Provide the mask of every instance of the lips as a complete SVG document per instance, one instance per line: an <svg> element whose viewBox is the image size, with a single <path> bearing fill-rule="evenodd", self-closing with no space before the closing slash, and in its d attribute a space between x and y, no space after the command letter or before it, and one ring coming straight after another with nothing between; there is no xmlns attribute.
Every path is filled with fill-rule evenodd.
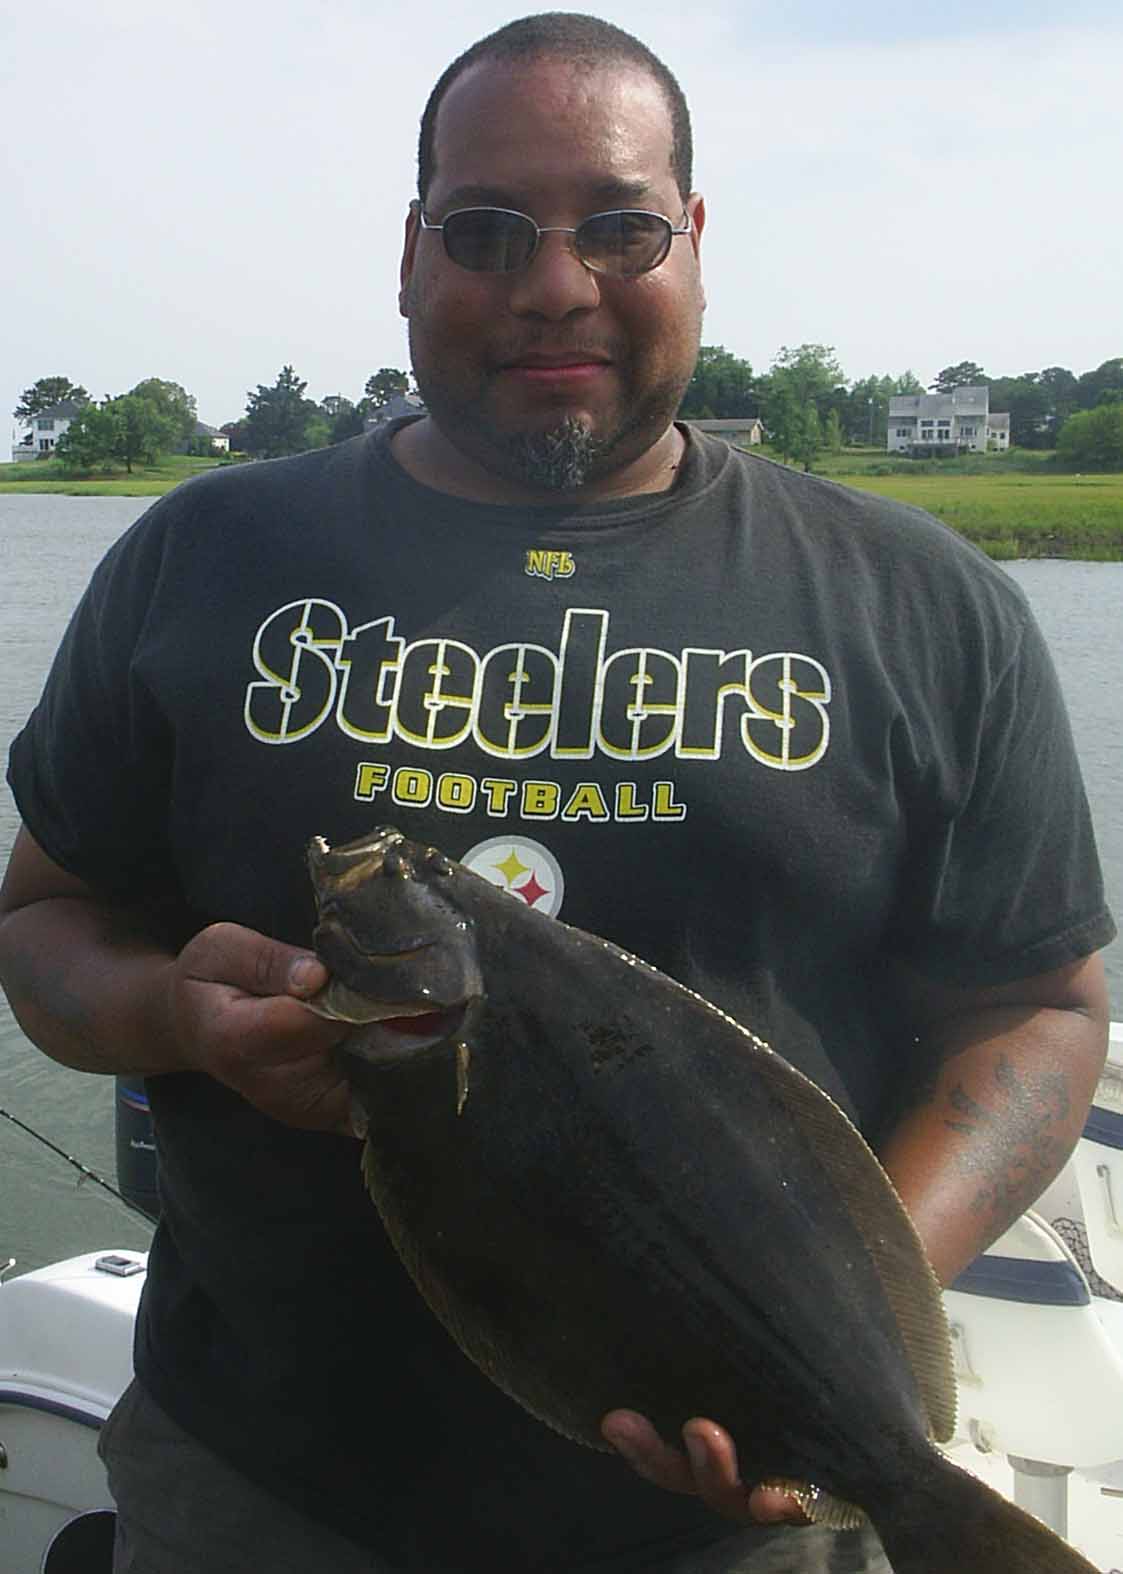
<svg viewBox="0 0 1123 1574"><path fill-rule="evenodd" d="M572 347L553 351L541 348L522 350L502 357L498 364L501 371L550 374L601 370L612 364L613 358L604 349L595 347Z"/></svg>

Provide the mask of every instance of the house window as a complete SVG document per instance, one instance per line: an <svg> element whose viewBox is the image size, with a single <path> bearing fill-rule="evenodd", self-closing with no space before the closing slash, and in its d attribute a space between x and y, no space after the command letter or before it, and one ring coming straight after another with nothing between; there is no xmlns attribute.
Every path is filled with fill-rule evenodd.
<svg viewBox="0 0 1123 1574"><path fill-rule="evenodd" d="M48 438L42 438L39 440L38 447L40 452L49 452L52 447L52 440Z"/></svg>
<svg viewBox="0 0 1123 1574"><path fill-rule="evenodd" d="M41 431L54 431L54 420L50 418L41 418L37 420L37 429Z"/></svg>
<svg viewBox="0 0 1123 1574"><path fill-rule="evenodd" d="M899 438L908 438L911 434L911 428L907 427L898 427L895 432L895 435Z"/></svg>

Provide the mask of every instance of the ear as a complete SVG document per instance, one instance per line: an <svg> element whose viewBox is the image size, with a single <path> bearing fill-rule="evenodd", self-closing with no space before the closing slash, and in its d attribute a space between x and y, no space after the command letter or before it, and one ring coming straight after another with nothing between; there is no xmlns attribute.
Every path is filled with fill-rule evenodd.
<svg viewBox="0 0 1123 1574"><path fill-rule="evenodd" d="M699 268L698 285L702 311L707 307L704 287L702 283L700 267L700 250L701 236L705 225L706 215L704 198L699 193L692 193L687 202L686 210L692 224L691 243Z"/></svg>
<svg viewBox="0 0 1123 1574"><path fill-rule="evenodd" d="M400 269L399 312L402 317L409 318L408 294L414 267L416 249L420 228L419 218L421 207L420 202L416 199L410 202L405 224L403 251Z"/></svg>
<svg viewBox="0 0 1123 1574"><path fill-rule="evenodd" d="M696 256L699 255L701 235L705 225L706 215L704 198L698 193L692 193L688 199L686 206L686 212L692 223L692 243Z"/></svg>

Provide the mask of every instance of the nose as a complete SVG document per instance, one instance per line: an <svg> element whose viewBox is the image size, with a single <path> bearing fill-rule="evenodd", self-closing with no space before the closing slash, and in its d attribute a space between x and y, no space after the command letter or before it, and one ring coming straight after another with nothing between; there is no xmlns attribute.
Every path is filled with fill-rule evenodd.
<svg viewBox="0 0 1123 1574"><path fill-rule="evenodd" d="M596 274L583 264L573 249L572 236L560 233L543 233L531 262L512 277L509 298L510 309L517 315L529 315L559 322L574 311L592 310L600 304L600 289Z"/></svg>

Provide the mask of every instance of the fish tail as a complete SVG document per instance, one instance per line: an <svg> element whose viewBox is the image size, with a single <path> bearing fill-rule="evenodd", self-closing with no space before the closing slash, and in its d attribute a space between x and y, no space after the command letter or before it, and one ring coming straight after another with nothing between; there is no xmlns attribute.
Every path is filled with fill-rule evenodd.
<svg viewBox="0 0 1123 1574"><path fill-rule="evenodd" d="M1098 1574L1093 1565L1040 1521L934 1450L931 1469L920 1484L872 1515L894 1574Z"/></svg>

